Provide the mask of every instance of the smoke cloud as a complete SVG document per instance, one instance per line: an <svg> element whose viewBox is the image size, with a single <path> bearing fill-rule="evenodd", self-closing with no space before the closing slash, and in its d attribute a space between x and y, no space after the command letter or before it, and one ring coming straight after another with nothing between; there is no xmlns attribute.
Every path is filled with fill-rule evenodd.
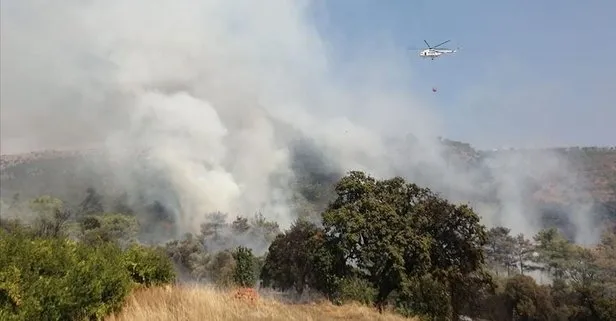
<svg viewBox="0 0 616 321"><path fill-rule="evenodd" d="M102 147L119 165L114 174L128 186L164 197L177 216L182 231L196 232L205 212L253 213L258 210L286 228L296 216L291 201L293 143L306 138L327 161L327 167L342 172L356 169L365 170L378 177L401 175L436 189L454 200L471 201L487 224L506 224L515 232L533 233L538 228L536 208L528 202L529 188L526 179L534 175L562 178L563 186L579 186L579 182L567 175L569 169L556 154L536 156L530 164L510 156L493 157L482 169L453 166L436 138L442 131L438 117L403 85L409 78L407 52L391 43L382 44L377 52L367 50L352 53L344 73L331 63L336 47L317 31L311 20L309 1L147 0L64 1L8 0L1 2L2 56L1 134L3 154L42 149ZM580 240L593 236L591 215L576 203L572 216ZM168 189L139 185L134 178L135 173L157 173L157 178L165 181ZM498 205L483 200L493 193L499 201ZM484 177L492 177L495 183L483 186ZM145 154L146 158L133 158L135 152Z"/></svg>

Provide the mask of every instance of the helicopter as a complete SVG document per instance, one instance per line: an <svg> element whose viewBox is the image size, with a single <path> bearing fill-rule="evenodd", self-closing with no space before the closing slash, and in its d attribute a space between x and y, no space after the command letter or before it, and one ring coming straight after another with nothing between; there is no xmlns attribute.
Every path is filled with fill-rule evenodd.
<svg viewBox="0 0 616 321"><path fill-rule="evenodd" d="M425 58L429 58L432 60L439 57L444 54L448 54L457 52L458 49L455 49L437 48L444 44L449 42L451 40L448 40L439 44L435 46L430 46L426 40L424 40L428 48L424 49L423 49L419 52L419 56Z"/></svg>

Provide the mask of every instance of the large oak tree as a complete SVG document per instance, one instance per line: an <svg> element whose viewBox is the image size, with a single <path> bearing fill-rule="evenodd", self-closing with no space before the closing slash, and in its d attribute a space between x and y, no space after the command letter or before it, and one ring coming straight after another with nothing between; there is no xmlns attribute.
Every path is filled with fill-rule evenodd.
<svg viewBox="0 0 616 321"><path fill-rule="evenodd" d="M324 230L332 245L343 253L345 262L354 268L361 277L369 281L377 291L376 304L381 308L393 291L404 292L412 288L414 283L423 276L429 274L442 283L449 291L448 296L455 316L468 298L459 296L455 286L468 278L475 277L484 265L483 247L487 241L485 227L479 223L479 217L467 205L454 205L430 190L405 181L400 177L378 180L362 172L353 171L339 181L335 188L337 197L323 214Z"/></svg>

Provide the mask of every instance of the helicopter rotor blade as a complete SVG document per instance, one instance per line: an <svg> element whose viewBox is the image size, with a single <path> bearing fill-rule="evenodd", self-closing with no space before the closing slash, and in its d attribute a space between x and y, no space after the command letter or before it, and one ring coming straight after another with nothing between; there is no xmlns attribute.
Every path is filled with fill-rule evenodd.
<svg viewBox="0 0 616 321"><path fill-rule="evenodd" d="M424 41L429 49L433 49L432 48L425 39Z"/></svg>
<svg viewBox="0 0 616 321"><path fill-rule="evenodd" d="M451 40L448 40L435 46L433 47L436 48L437 48L444 44L449 42Z"/></svg>

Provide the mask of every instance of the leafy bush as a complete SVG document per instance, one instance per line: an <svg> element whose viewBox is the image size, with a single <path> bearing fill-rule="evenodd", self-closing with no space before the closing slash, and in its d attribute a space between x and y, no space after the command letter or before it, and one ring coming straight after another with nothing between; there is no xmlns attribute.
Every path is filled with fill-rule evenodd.
<svg viewBox="0 0 616 321"><path fill-rule="evenodd" d="M450 303L451 299L450 295L447 290L446 285L438 281L431 275L428 274L418 277L409 280L408 287L399 293L395 298L395 306L397 311L405 316L412 316L417 317L423 320L439 321L450 320L453 310Z"/></svg>
<svg viewBox="0 0 616 321"><path fill-rule="evenodd" d="M146 286L159 285L174 282L175 278L175 273L173 265L162 248L152 248L146 247L136 244L128 248L124 254L124 263L127 271L134 282Z"/></svg>
<svg viewBox="0 0 616 321"><path fill-rule="evenodd" d="M353 301L358 302L364 304L372 304L376 297L377 291L373 288L369 282L363 279L355 277L350 277L342 279L339 286L339 299L341 303L345 303Z"/></svg>
<svg viewBox="0 0 616 321"><path fill-rule="evenodd" d="M233 253L233 257L236 263L233 274L234 284L244 287L250 287L254 286L256 282L255 265L255 258L251 250L243 246L239 246Z"/></svg>
<svg viewBox="0 0 616 321"><path fill-rule="evenodd" d="M101 319L106 315L119 309L130 290L130 279L127 272L123 267L122 252L118 247L108 244L97 247L91 247L63 238L35 237L16 231L10 234L0 230L0 264L3 268L0 272L0 319L7 320L68 320Z"/></svg>
<svg viewBox="0 0 616 321"><path fill-rule="evenodd" d="M214 281L217 286L226 287L232 286L234 283L234 274L236 263L232 253L228 250L224 250L216 253L212 255L211 260L207 267L209 273L210 279Z"/></svg>
<svg viewBox="0 0 616 321"><path fill-rule="evenodd" d="M162 248L153 248L135 244L123 251L113 237L106 241L91 243L73 241L57 233L39 233L39 226L33 227L21 224L17 221L2 220L0 231L0 314L0 320L101 320L104 316L119 310L134 284L146 286L157 285L173 282L175 278L175 272L171 261ZM121 216L110 216L102 219L103 227L119 226ZM84 225L96 229L100 220L86 220ZM125 233L109 233L118 237L127 236ZM117 232L119 229L108 228L112 232Z"/></svg>

